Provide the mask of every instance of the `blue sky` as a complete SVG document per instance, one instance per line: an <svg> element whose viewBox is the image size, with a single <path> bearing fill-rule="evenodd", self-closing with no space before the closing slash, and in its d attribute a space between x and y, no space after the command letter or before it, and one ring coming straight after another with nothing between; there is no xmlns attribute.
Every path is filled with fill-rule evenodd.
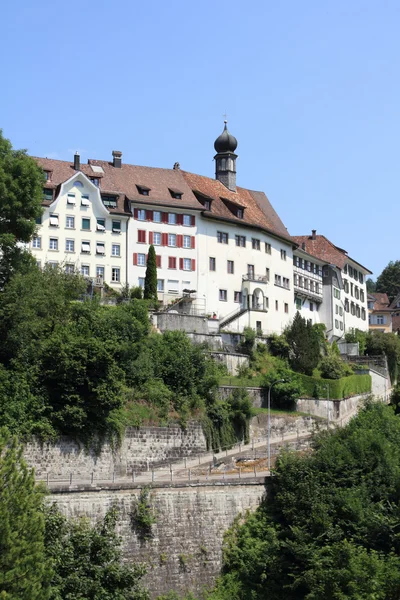
<svg viewBox="0 0 400 600"><path fill-rule="evenodd" d="M158 1L136 2L131 0L68 2L60 0L24 0L2 4L1 15L0 58L2 89L0 100L0 126L15 147L27 148L32 155L69 159L78 148L83 158L111 158L112 149L122 150L124 162L169 168L178 160L183 169L213 177L213 142L223 128L223 113L228 113L229 128L238 140L238 185L265 191L292 235L303 235L316 228L377 275L390 260L398 260L400 106L400 3L395 0L313 0L259 1Z"/></svg>

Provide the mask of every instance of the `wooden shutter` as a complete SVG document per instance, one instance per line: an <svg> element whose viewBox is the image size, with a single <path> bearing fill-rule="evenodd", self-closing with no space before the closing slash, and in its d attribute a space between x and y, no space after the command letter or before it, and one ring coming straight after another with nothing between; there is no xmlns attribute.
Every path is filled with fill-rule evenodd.
<svg viewBox="0 0 400 600"><path fill-rule="evenodd" d="M168 223L168 213L164 212L162 212L161 215L162 219L162 223Z"/></svg>
<svg viewBox="0 0 400 600"><path fill-rule="evenodd" d="M191 238L191 248L194 249L195 249L195 238L193 235Z"/></svg>
<svg viewBox="0 0 400 600"><path fill-rule="evenodd" d="M181 214L177 214L177 224L179 225L183 225L183 215Z"/></svg>
<svg viewBox="0 0 400 600"><path fill-rule="evenodd" d="M192 259L192 271L195 271L196 266L196 262L195 259Z"/></svg>
<svg viewBox="0 0 400 600"><path fill-rule="evenodd" d="M183 246L183 235L177 235L176 238L176 243L177 247L182 248Z"/></svg>
<svg viewBox="0 0 400 600"><path fill-rule="evenodd" d="M138 242L141 243L146 243L146 231L144 230L138 230Z"/></svg>
<svg viewBox="0 0 400 600"><path fill-rule="evenodd" d="M153 241L154 237L153 232L149 232L149 244L152 245L153 243Z"/></svg>
<svg viewBox="0 0 400 600"><path fill-rule="evenodd" d="M162 246L168 246L168 234L166 233L162 233Z"/></svg>
<svg viewBox="0 0 400 600"><path fill-rule="evenodd" d="M161 255L156 255L156 264L157 268L161 268Z"/></svg>
<svg viewBox="0 0 400 600"><path fill-rule="evenodd" d="M153 211L151 210L146 210L146 219L149 221L153 221Z"/></svg>
<svg viewBox="0 0 400 600"><path fill-rule="evenodd" d="M138 219L138 208L134 208L134 218L137 219Z"/></svg>
<svg viewBox="0 0 400 600"><path fill-rule="evenodd" d="M191 217L191 225L194 226L195 226L196 217L193 215Z"/></svg>
<svg viewBox="0 0 400 600"><path fill-rule="evenodd" d="M179 261L179 269L182 270L183 270L184 266L184 263L183 258L180 258Z"/></svg>
<svg viewBox="0 0 400 600"><path fill-rule="evenodd" d="M138 263L138 255L137 253L133 253L133 265L137 265Z"/></svg>
<svg viewBox="0 0 400 600"><path fill-rule="evenodd" d="M174 257L169 257L168 260L169 264L169 268L174 269L176 268L176 258Z"/></svg>

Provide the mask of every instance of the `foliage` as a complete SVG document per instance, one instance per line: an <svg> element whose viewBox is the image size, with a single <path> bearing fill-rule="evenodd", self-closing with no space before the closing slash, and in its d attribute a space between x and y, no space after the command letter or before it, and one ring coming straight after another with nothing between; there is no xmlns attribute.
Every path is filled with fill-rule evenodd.
<svg viewBox="0 0 400 600"><path fill-rule="evenodd" d="M291 325L285 331L285 336L290 348L289 355L289 362L292 369L300 373L304 373L308 375L312 375L313 369L317 366L320 356L320 348L318 332L313 327L311 321L301 317L300 313L296 311L296 314Z"/></svg>
<svg viewBox="0 0 400 600"><path fill-rule="evenodd" d="M43 508L46 519L46 549L48 557L52 563L54 572L50 600L148 600L148 594L141 588L140 581L145 572L144 566L139 565L130 566L121 563L121 540L115 531L119 513L114 506L107 512L103 520L92 526L87 518L67 520L59 511L55 504Z"/></svg>
<svg viewBox="0 0 400 600"><path fill-rule="evenodd" d="M34 473L29 470L22 456L22 448L15 438L10 438L6 428L1 428L0 433L0 591L0 600L49 600L50 594L51 565L45 554L44 525L44 519L40 509L43 501L44 489L35 486Z"/></svg>
<svg viewBox="0 0 400 600"><path fill-rule="evenodd" d="M152 537L152 527L157 521L156 515L151 503L150 488L145 486L141 490L138 500L135 500L132 505L131 518L131 528L143 539L148 539Z"/></svg>
<svg viewBox="0 0 400 600"><path fill-rule="evenodd" d="M268 342L268 349L272 356L284 358L289 358L290 346L286 339L285 335L280 335L274 334L269 337Z"/></svg>
<svg viewBox="0 0 400 600"><path fill-rule="evenodd" d="M269 371L263 378L263 387L269 390L274 381L283 380L283 382L274 384L271 390L271 406L275 408L289 410L295 410L296 405L296 401L302 394L302 387L298 375L286 367L282 366L278 366L273 370Z"/></svg>
<svg viewBox="0 0 400 600"><path fill-rule="evenodd" d="M376 292L386 293L391 301L394 299L400 290L400 259L395 261L390 261L379 276L376 281Z"/></svg>
<svg viewBox="0 0 400 600"><path fill-rule="evenodd" d="M367 278L366 281L366 285L367 293L372 293L377 291L376 288L376 282L371 278Z"/></svg>
<svg viewBox="0 0 400 600"><path fill-rule="evenodd" d="M359 343L359 355L362 356L365 354L367 343L367 332L354 328L345 334L345 341L348 343Z"/></svg>
<svg viewBox="0 0 400 600"><path fill-rule="evenodd" d="M298 376L303 392L304 397L313 398L326 398L326 388L329 384L329 394L331 399L341 399L371 392L371 377L369 374L361 375L353 375L344 377L340 379L326 379L313 377L300 374Z"/></svg>
<svg viewBox="0 0 400 600"><path fill-rule="evenodd" d="M400 339L395 333L385 333L377 331L373 331L368 333L366 337L366 354L371 355L380 355L385 354L387 357L389 373L392 382L394 383L397 379L400 361Z"/></svg>
<svg viewBox="0 0 400 600"><path fill-rule="evenodd" d="M240 343L238 344L237 349L238 351L248 355L251 357L253 352L256 336L255 330L250 327L244 327L243 332Z"/></svg>
<svg viewBox="0 0 400 600"><path fill-rule="evenodd" d="M359 600L363 599L394 600L400 597L400 540L397 532L399 517L400 491L400 422L391 408L380 404L370 404L344 428L329 434L321 434L317 439L315 451L304 456L293 453L282 453L278 459L275 476L269 482L268 493L255 513L248 514L243 525L238 519L225 538L223 573L210 599L215 600L265 600L296 600L300 599L315 600L322 598Z"/></svg>
<svg viewBox="0 0 400 600"><path fill-rule="evenodd" d="M329 379L339 379L348 375L352 373L352 369L335 353L331 353L321 359L319 365L319 369L321 373L322 378Z"/></svg>
<svg viewBox="0 0 400 600"><path fill-rule="evenodd" d="M28 242L34 234L36 226L36 219L40 217L42 213L41 203L42 199L42 189L45 182L43 172L38 166L33 159L28 156L24 150L13 150L10 141L4 138L0 129L0 290L18 269L25 269L34 262L28 252L18 242Z"/></svg>
<svg viewBox="0 0 400 600"><path fill-rule="evenodd" d="M157 274L156 255L154 246L150 245L148 254L146 271L145 275L144 294L144 299L158 301L157 286Z"/></svg>

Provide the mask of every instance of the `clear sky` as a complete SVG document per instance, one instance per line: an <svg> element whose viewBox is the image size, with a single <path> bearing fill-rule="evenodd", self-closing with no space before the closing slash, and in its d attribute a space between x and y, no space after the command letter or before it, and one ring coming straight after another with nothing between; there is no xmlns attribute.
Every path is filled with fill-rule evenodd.
<svg viewBox="0 0 400 600"><path fill-rule="evenodd" d="M182 169L214 177L213 142L222 130L224 112L228 114L229 130L238 138L237 184L265 192L292 235L304 235L316 228L377 275L390 260L400 259L398 230L400 221L399 186L400 92L400 2L396 0L263 0L141 1L129 0L70 2L63 0L18 0L1 4L0 66L1 70L0 126L16 148L27 148L30 154L70 160L77 149L83 158L111 159L112 149L121 149L125 163L171 168L179 160Z"/></svg>

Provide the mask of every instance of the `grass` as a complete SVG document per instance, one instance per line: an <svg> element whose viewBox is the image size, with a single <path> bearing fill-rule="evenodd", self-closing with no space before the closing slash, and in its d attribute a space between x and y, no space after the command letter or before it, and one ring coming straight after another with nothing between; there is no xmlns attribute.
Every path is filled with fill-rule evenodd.
<svg viewBox="0 0 400 600"><path fill-rule="evenodd" d="M296 411L290 411L282 409L272 408L270 410L272 416L289 416L293 417L306 416L311 416L307 413ZM268 409L266 408L257 408L253 407L252 410L252 416L256 416L260 414L268 414Z"/></svg>
<svg viewBox="0 0 400 600"><path fill-rule="evenodd" d="M227 385L228 386L230 385L244 387L262 387L262 381L263 377L261 376L248 377L228 376L223 376L220 381L221 386Z"/></svg>

